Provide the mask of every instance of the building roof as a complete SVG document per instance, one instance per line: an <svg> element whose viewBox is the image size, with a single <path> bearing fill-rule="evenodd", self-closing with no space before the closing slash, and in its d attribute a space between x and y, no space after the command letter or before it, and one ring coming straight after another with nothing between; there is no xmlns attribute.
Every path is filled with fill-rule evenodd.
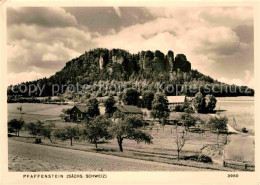
<svg viewBox="0 0 260 185"><path fill-rule="evenodd" d="M126 105L116 105L113 107L116 107L120 112L125 113L142 114L143 113L140 108L136 107L138 106Z"/></svg>
<svg viewBox="0 0 260 185"><path fill-rule="evenodd" d="M185 101L185 97L187 96L167 96L168 102L171 103L184 103Z"/></svg>
<svg viewBox="0 0 260 185"><path fill-rule="evenodd" d="M76 107L77 108L82 112L86 112L87 110L87 106L85 105L76 105L72 108Z"/></svg>

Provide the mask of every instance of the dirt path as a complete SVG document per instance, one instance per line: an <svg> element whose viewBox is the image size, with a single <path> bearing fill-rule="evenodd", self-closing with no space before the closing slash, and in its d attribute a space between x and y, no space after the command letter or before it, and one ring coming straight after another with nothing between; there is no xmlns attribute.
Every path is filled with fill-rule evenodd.
<svg viewBox="0 0 260 185"><path fill-rule="evenodd" d="M68 149L54 147L34 144L27 143L11 140L8 141L9 161L9 170L12 171L164 171L192 171L199 170L196 168L179 166L177 165L171 165L162 163L146 161L134 159L120 157L101 154Z"/></svg>

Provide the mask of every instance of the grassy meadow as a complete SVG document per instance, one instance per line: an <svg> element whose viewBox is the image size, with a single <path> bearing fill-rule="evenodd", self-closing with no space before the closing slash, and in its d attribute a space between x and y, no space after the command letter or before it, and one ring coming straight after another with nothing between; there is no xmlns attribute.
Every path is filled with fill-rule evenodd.
<svg viewBox="0 0 260 185"><path fill-rule="evenodd" d="M62 141L53 139L54 143L52 143L46 138L42 138L43 144L76 149L86 151L98 152L107 154L154 161L169 163L174 163L182 165L188 165L200 167L214 167L221 168L223 159L222 160L224 147L234 136L220 135L218 139L217 134L208 131L202 135L197 133L188 132L184 133L186 139L185 144L181 152L181 156L186 156L197 155L202 153L210 156L213 160L214 164L205 164L193 161L177 161L177 156L175 138L183 134L184 127L180 126L166 125L164 128L155 121L142 129L148 132L153 138L153 143L149 145L144 143L136 143L135 141L125 140L123 142L124 153L119 152L117 140L102 141L98 143L98 150L95 150L94 145L86 141L78 140L71 146L69 141ZM71 108L72 105L37 104L28 103L12 103L8 105L8 121L15 118L18 119L21 117L27 122L40 120L46 123L50 122L55 123L57 129L69 125L76 125L80 123L65 122L60 118L61 110L65 108ZM239 127L244 125L252 131L254 123L252 110L253 102L249 100L245 101L242 100L219 98L216 109L221 109L221 115L226 115L229 119L229 124L232 124L234 116ZM16 140L20 140L26 142L34 142L34 139L30 137L27 131L22 130L20 134L22 138L10 138ZM194 115L206 121L212 116L209 114L194 114ZM172 112L170 115L170 119L178 119L182 113ZM105 110L104 106L100 106L100 111L102 115ZM23 110L21 115L17 107L22 106ZM149 111L142 109L148 113L145 118L149 118Z"/></svg>

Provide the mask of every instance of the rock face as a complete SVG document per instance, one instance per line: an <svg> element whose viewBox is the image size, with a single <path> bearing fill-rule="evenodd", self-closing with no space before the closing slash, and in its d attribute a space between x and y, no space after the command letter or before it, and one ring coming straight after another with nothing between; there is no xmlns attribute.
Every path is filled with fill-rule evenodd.
<svg viewBox="0 0 260 185"><path fill-rule="evenodd" d="M177 54L177 55L174 60L174 52L170 50L169 50L166 56L161 52L157 50L155 53L152 52L148 50L149 51L143 51L140 53L139 54L139 63L140 69L145 70L150 70L154 72L160 72L167 71L171 72L181 70L179 71L188 72L191 70L191 63L189 62L184 54Z"/></svg>
<svg viewBox="0 0 260 185"><path fill-rule="evenodd" d="M82 71L84 78L86 78L92 74L103 76L105 79L106 73L110 75L112 79L121 79L122 76L126 80L133 74L142 74L145 79L147 76L156 75L162 73L169 73L169 74L180 71L185 72L191 71L191 63L189 62L184 54L177 54L175 58L173 51L169 50L166 55L157 49L155 52L149 50L140 52L136 54L132 54L125 50L119 49L114 49L110 50L103 48L97 48L86 52L82 55L77 58L73 59L69 62L67 62L65 68L70 68L74 67L78 68L78 71Z"/></svg>
<svg viewBox="0 0 260 185"><path fill-rule="evenodd" d="M104 60L102 56L100 56L99 62L99 66L100 70L102 70L104 66Z"/></svg>
<svg viewBox="0 0 260 185"><path fill-rule="evenodd" d="M148 50L149 51L142 51L142 52L138 54L139 62L138 61L140 69L144 70L150 68L152 68L152 62L154 58L154 53L152 53L152 52Z"/></svg>
<svg viewBox="0 0 260 185"><path fill-rule="evenodd" d="M112 56L112 61L113 63L117 63L122 64L124 60L124 58L123 57L119 55L120 56L114 55L116 56Z"/></svg>
<svg viewBox="0 0 260 185"><path fill-rule="evenodd" d="M175 58L175 60L173 64L173 71L178 71L178 69L181 71L185 72L189 72L191 69L191 63L188 61L187 60L186 56L183 54L177 54Z"/></svg>
<svg viewBox="0 0 260 185"><path fill-rule="evenodd" d="M169 63L169 68L171 73L173 71L174 59L174 55L173 51L169 50L167 55L167 59Z"/></svg>

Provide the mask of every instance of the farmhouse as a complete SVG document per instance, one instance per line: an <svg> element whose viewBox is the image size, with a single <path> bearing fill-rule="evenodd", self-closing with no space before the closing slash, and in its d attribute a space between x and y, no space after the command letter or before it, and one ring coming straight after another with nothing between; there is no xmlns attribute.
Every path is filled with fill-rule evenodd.
<svg viewBox="0 0 260 185"><path fill-rule="evenodd" d="M86 115L87 107L86 105L76 105L70 110L69 115L70 113L70 120L77 121L82 120L84 119Z"/></svg>
<svg viewBox="0 0 260 185"><path fill-rule="evenodd" d="M138 106L126 105L115 105L114 108L113 113L117 111L125 114L137 114L142 115L143 113L140 108L136 107Z"/></svg>
<svg viewBox="0 0 260 185"><path fill-rule="evenodd" d="M167 96L168 102L168 104L169 108L173 108L177 105L183 105L187 100L186 96Z"/></svg>

